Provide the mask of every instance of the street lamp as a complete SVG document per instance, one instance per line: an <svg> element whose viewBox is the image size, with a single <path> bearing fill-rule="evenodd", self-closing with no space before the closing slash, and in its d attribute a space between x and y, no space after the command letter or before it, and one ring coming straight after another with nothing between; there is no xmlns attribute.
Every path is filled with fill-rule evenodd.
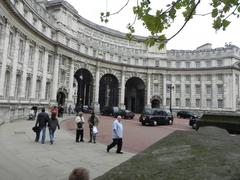
<svg viewBox="0 0 240 180"><path fill-rule="evenodd" d="M170 93L170 111L172 114L172 90L174 90L174 86L171 84L169 84L167 88L169 89Z"/></svg>

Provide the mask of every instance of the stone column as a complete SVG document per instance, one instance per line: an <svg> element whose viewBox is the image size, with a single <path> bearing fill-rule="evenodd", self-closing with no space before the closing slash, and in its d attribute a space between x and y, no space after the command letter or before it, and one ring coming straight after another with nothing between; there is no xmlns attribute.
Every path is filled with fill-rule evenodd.
<svg viewBox="0 0 240 180"><path fill-rule="evenodd" d="M23 67L22 82L21 87L21 91L20 98L24 99L25 97L26 84L27 72L28 65L29 49L29 41L26 37L25 49L24 54Z"/></svg>
<svg viewBox="0 0 240 180"><path fill-rule="evenodd" d="M230 92L231 96L232 97L230 97L232 101L231 110L236 111L236 98L237 100L236 91L236 77L234 72L232 72L232 74L230 78L231 78L230 83L231 81L232 89L232 95Z"/></svg>
<svg viewBox="0 0 240 180"><path fill-rule="evenodd" d="M126 108L124 103L125 97L125 69L122 70L121 85L121 91L120 102L120 106L123 110L124 109Z"/></svg>
<svg viewBox="0 0 240 180"><path fill-rule="evenodd" d="M163 107L166 107L166 95L167 97L166 90L166 76L167 75L163 74L163 94L162 99Z"/></svg>
<svg viewBox="0 0 240 180"><path fill-rule="evenodd" d="M206 109L206 92L205 94L206 90L206 86L204 78L205 78L202 74L201 77L201 105L200 106L202 110L205 109Z"/></svg>
<svg viewBox="0 0 240 180"><path fill-rule="evenodd" d="M12 99L14 98L16 86L16 76L18 61L19 44L20 38L18 32L16 32L15 41L15 46L13 60L12 65L13 67L12 72L12 76L10 84L10 94L9 94Z"/></svg>
<svg viewBox="0 0 240 180"><path fill-rule="evenodd" d="M45 93L46 95L46 85L47 77L48 61L48 53L46 49L45 48L45 52L43 62L43 72L41 86L40 99L42 100L46 100Z"/></svg>
<svg viewBox="0 0 240 180"><path fill-rule="evenodd" d="M151 106L150 100L151 96L151 74L148 73L147 76L147 102L146 107L150 108Z"/></svg>
<svg viewBox="0 0 240 180"><path fill-rule="evenodd" d="M3 44L3 48L2 63L1 69L0 82L0 96L3 96L4 94L4 87L5 81L6 67L8 56L8 44L10 31L8 22L7 24L6 22L5 28L5 32L3 37L4 39Z"/></svg>
<svg viewBox="0 0 240 180"><path fill-rule="evenodd" d="M34 62L33 67L33 76L31 80L31 84L30 95L30 99L35 99L36 97L36 84L38 69L39 54L39 50L38 45L36 45L35 50L33 61Z"/></svg>
<svg viewBox="0 0 240 180"><path fill-rule="evenodd" d="M217 85L217 79L216 74L213 74L212 77L212 99L211 97L212 101L212 107L213 109L217 109L218 107L218 100Z"/></svg>
<svg viewBox="0 0 240 180"><path fill-rule="evenodd" d="M73 61L72 59L70 68L69 83L69 92L68 99L69 103L73 103L73 95L74 91L73 93L74 88L73 90L74 76L74 59Z"/></svg>
<svg viewBox="0 0 240 180"><path fill-rule="evenodd" d="M53 75L52 91L51 97L51 101L54 103L56 103L57 99L58 82L59 67L59 63L61 56L57 54L55 56L54 70Z"/></svg>
<svg viewBox="0 0 240 180"><path fill-rule="evenodd" d="M191 98L190 97L191 104L191 108L195 108L196 106L196 91L195 86L196 88L194 77L194 75L191 75L191 82L190 86L191 90L190 88Z"/></svg>
<svg viewBox="0 0 240 180"><path fill-rule="evenodd" d="M100 78L99 75L100 77L99 67L97 67L96 70L95 85L95 97L94 110L97 112L101 111L100 110L99 103L99 82Z"/></svg>

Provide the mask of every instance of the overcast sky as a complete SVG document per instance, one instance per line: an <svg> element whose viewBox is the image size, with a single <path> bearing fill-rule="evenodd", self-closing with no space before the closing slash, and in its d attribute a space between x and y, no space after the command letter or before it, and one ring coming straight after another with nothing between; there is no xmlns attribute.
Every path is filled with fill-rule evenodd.
<svg viewBox="0 0 240 180"><path fill-rule="evenodd" d="M198 16L189 22L180 34L179 34L167 44L167 49L187 49L192 50L206 43L211 43L214 48L219 47L223 47L227 43L231 43L236 46L240 47L240 40L239 36L240 32L240 19L234 19L226 31L220 31L216 32L212 27L212 24L210 16ZM117 11L119 8L125 4L127 0L67 0L70 4L74 6L81 16L91 21L100 25L108 27L123 32L128 32L126 27L128 23L132 23L134 19L134 16L132 12L132 7L136 4L136 0L130 0L130 4L120 13L111 17L109 22L107 24L100 21L100 12L108 11L113 12ZM182 25L182 19L178 18L175 22L178 22L173 26L166 32L168 37L172 36ZM148 32L142 27L139 21L136 25L136 35L148 36ZM199 13L205 13L210 12L209 6L207 4L210 0L204 0L204 2L199 9ZM152 0L153 6L157 8L165 5L164 2L171 2L168 0L162 0L160 5L159 0Z"/></svg>

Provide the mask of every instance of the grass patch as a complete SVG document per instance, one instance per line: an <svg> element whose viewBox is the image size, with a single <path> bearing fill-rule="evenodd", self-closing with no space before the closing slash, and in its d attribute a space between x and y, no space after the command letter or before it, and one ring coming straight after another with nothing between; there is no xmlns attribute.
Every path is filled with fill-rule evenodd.
<svg viewBox="0 0 240 180"><path fill-rule="evenodd" d="M181 131L177 131L154 144L144 151L136 155L127 161L112 169L110 171L95 179L98 180L149 180L160 180L162 179L171 180L175 179L180 180L192 179L196 180L209 179L240 179L240 173L239 169L240 165L240 136L232 136L222 129L214 127L205 127L198 130L198 132L194 131L187 132Z"/></svg>

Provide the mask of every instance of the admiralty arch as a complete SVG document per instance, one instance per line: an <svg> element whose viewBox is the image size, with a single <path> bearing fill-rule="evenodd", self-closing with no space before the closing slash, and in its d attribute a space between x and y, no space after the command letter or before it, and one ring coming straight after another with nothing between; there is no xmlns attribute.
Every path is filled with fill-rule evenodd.
<svg viewBox="0 0 240 180"><path fill-rule="evenodd" d="M14 120L25 116L31 106L35 105L48 107L54 105L61 104L66 107L70 105L90 105L97 111L106 106L117 106L131 110L138 113L142 111L144 107L152 107L169 108L170 102L174 111L181 109L189 109L193 111L238 111L240 107L239 95L240 91L239 83L240 67L240 49L234 45L228 44L223 47L213 49L209 42L193 50L158 50L157 46L147 47L144 43L144 37L136 36L136 40L128 41L124 33L95 24L80 16L73 6L63 0L0 0L0 116L6 120ZM171 100L169 86L174 87L171 91Z"/></svg>

